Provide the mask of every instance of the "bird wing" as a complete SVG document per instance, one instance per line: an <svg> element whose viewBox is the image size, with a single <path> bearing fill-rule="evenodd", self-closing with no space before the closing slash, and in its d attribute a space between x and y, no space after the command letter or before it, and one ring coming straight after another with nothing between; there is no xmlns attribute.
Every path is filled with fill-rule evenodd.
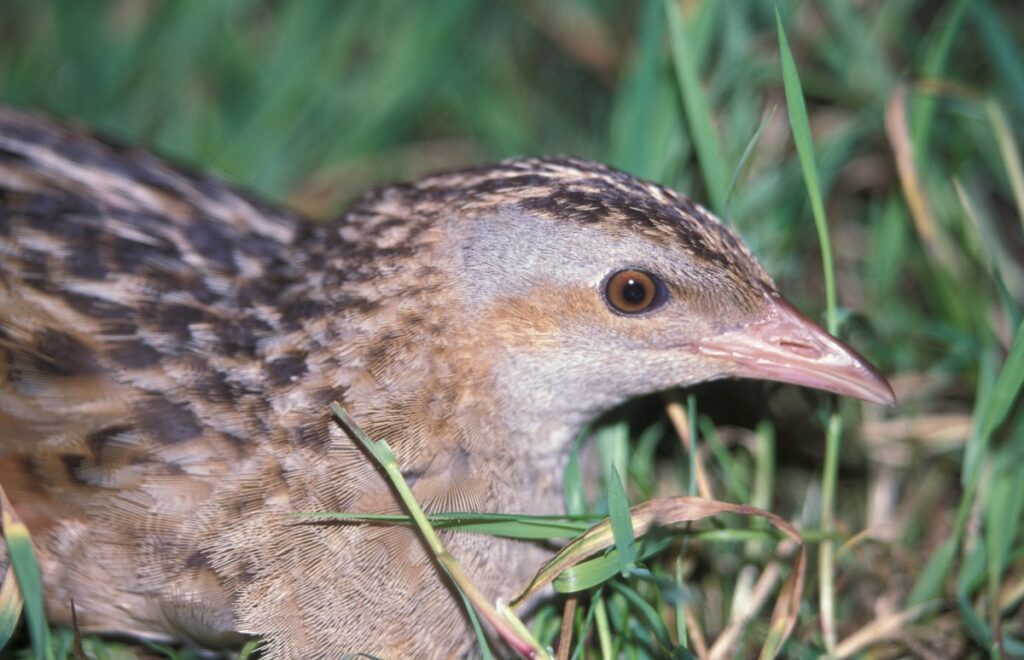
<svg viewBox="0 0 1024 660"><path fill-rule="evenodd" d="M154 158L18 112L0 108L0 481L32 532L39 552L50 617L68 624L73 595L80 629L166 639L189 638L209 648L239 645L239 630L265 635L269 656L308 657L386 643L389 656L428 657L467 645L468 624L415 531L401 528L298 524L295 511L402 512L390 486L364 453L328 421L330 400L359 399L355 412L371 433L392 442L408 466L432 466L433 451L416 437L448 437L445 429L409 428L366 399L368 393L389 396L381 382L434 371L389 354L396 344L419 341L415 334L380 341L380 317L406 313L399 304L377 308L376 273L387 265L381 254L402 258L408 224L385 214L351 215L361 237L378 235L381 250L359 249L344 238L355 226L334 233L248 198L215 181L184 173ZM482 485L502 478L455 467L416 476L415 491L430 508L476 508L488 500ZM511 561L511 542L461 534L450 541L476 572L485 560ZM423 422L434 417L417 399L397 406ZM415 318L402 327L429 329Z"/></svg>
<svg viewBox="0 0 1024 660"><path fill-rule="evenodd" d="M293 265L281 253L302 230L302 220L235 192L219 183L173 169L143 153L116 147L71 129L13 110L0 108L0 481L37 537L52 605L66 611L68 595L75 594L79 612L91 612L88 629L131 629L138 635L165 636L169 625L211 629L213 637L231 627L230 620L190 621L223 618L227 596L211 570L196 556L195 511L216 492L218 481L245 461L259 460L260 446L276 433L269 419L267 385L295 368L287 356L268 358L265 345L282 323L276 297L289 286ZM188 569L195 575L175 585L214 604L170 613L145 595L147 583L157 586ZM140 595L126 595L125 584Z"/></svg>

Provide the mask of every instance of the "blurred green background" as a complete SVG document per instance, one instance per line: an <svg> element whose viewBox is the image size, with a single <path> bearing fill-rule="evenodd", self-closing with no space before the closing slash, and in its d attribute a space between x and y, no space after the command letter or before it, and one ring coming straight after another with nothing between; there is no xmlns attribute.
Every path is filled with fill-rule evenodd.
<svg viewBox="0 0 1024 660"><path fill-rule="evenodd" d="M878 653L967 657L1024 654L1024 531L1024 418L1018 400L1024 365L1018 331L1024 297L1024 177L1019 170L1024 109L1024 2L984 0L793 0L501 1L374 2L211 0L4 0L0 5L0 101L75 120L198 169L208 170L313 216L328 217L369 186L440 169L526 154L569 154L598 159L685 191L737 227L785 292L813 316L825 308L821 253L787 115L775 21L777 7L802 79L831 233L842 333L891 377L901 403L894 412L843 402L843 442L834 503L822 497L822 444L828 404L792 388L729 385L698 392L713 414L700 421L717 498L763 505L840 547L834 571L814 567L789 655ZM745 587L737 567L771 558L763 547L734 546L705 559L691 583L705 598L698 617L710 639L725 628ZM687 458L648 443L622 465L630 495L638 501L689 480ZM757 648L767 629L768 613L759 614L734 648L741 655ZM835 611L822 614L816 580L835 581ZM616 631L643 638L625 615ZM823 632L822 619L836 621L837 633ZM821 521L834 505L836 526Z"/></svg>

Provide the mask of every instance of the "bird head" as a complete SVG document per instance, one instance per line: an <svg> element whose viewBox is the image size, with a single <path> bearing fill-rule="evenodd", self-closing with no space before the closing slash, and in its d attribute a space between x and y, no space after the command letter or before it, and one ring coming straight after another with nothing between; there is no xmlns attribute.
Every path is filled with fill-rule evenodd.
<svg viewBox="0 0 1024 660"><path fill-rule="evenodd" d="M444 313L456 327L447 329L443 342L471 347L462 359L485 367L489 395L519 421L561 419L577 424L631 397L724 377L757 378L791 383L889 405L895 400L887 381L862 357L788 304L739 237L701 206L669 189L592 162L569 159L515 159L494 166L428 177L400 191L428 206L431 226L441 229L434 248L447 253L435 261L452 265L443 299L449 307Z"/></svg>

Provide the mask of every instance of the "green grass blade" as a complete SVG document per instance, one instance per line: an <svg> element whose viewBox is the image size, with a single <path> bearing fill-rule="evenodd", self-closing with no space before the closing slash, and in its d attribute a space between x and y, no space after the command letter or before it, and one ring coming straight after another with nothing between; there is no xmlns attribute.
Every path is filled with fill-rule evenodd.
<svg viewBox="0 0 1024 660"><path fill-rule="evenodd" d="M435 558L448 575L467 608L471 619L479 615L484 616L501 637L514 649L521 653L540 658L549 658L548 653L537 642L517 617L499 601L497 607L491 604L470 579L464 570L446 549L402 474L396 457L386 441L375 441L366 434L339 403L333 401L329 408L345 430L367 450L385 472ZM481 634L480 640L487 642Z"/></svg>
<svg viewBox="0 0 1024 660"><path fill-rule="evenodd" d="M950 538L945 541L934 551L918 577L907 599L907 606L912 607L922 604L938 596L942 592L945 581L955 561L958 542L958 538Z"/></svg>
<svg viewBox="0 0 1024 660"><path fill-rule="evenodd" d="M613 549L608 554L582 562L564 571L552 581L552 585L557 593L574 593L591 589L604 583L621 573L622 560L618 551Z"/></svg>
<svg viewBox="0 0 1024 660"><path fill-rule="evenodd" d="M955 37L961 34L961 27L968 4L967 0L956 0L950 7L940 31L927 51L920 76L925 80L936 80L942 77ZM910 122L913 142L920 162L927 162L928 143L935 112L936 99L929 94L916 99L912 105Z"/></svg>
<svg viewBox="0 0 1024 660"><path fill-rule="evenodd" d="M971 508L977 493L984 459L988 454L991 437L1002 424L1018 399L1024 386L1024 322L1018 327L1011 349L1005 361L994 377L995 368L991 360L983 360L974 419L974 430L965 448L961 478L963 489L953 533L933 554L914 586L908 599L908 605L914 606L938 595L946 577L952 569L956 551L960 544ZM963 583L965 570L961 569L959 581Z"/></svg>
<svg viewBox="0 0 1024 660"><path fill-rule="evenodd" d="M775 13L784 88L791 127L806 188L811 201L812 211L821 249L825 283L827 328L834 336L838 331L837 302L831 244L814 153L812 138L802 87L794 59L788 43L779 13ZM825 439L826 445L823 469L821 527L826 534L832 531L834 524L834 511L842 429L842 420L833 396ZM834 542L826 541L819 544L819 595L822 628L826 650L832 653L837 643L835 625Z"/></svg>
<svg viewBox="0 0 1024 660"><path fill-rule="evenodd" d="M762 420L757 426L755 430L757 441L755 452L756 467L755 472L755 482L751 502L754 506L771 511L775 480L776 460L775 427L769 420Z"/></svg>
<svg viewBox="0 0 1024 660"><path fill-rule="evenodd" d="M973 0L970 4L971 17L979 33L978 45L987 51L990 58L1001 75L1013 99L1018 115L1024 112L1024 55L1020 48L1020 42L1008 33L1008 23L995 13L989 0Z"/></svg>
<svg viewBox="0 0 1024 660"><path fill-rule="evenodd" d="M587 614L584 620L582 628L579 632L578 638L583 640L587 638L595 624L596 610L600 594L592 600L587 610ZM571 657L571 660L579 660L585 648L584 643L577 643L576 647Z"/></svg>
<svg viewBox="0 0 1024 660"><path fill-rule="evenodd" d="M776 9L776 19L783 79L787 107L792 132L811 205L820 245L824 275L827 311L827 328L830 333L837 334L838 324L833 262L829 230L823 203L810 128L802 87L794 59L787 40L780 16Z"/></svg>
<svg viewBox="0 0 1024 660"><path fill-rule="evenodd" d="M684 140L682 120L674 104L665 101L676 94L670 78L664 74L663 29L663 0L645 0L639 12L635 38L637 44L631 65L617 88L611 119L608 158L612 164L634 174L665 183L665 170L673 142Z"/></svg>
<svg viewBox="0 0 1024 660"><path fill-rule="evenodd" d="M1014 404L1020 397L1024 381L1024 322L1018 326L1009 354L996 378L995 385L976 419L976 434L967 447L964 463L965 484L975 484L980 472L980 464L982 457L986 454L991 437L1006 419Z"/></svg>
<svg viewBox="0 0 1024 660"><path fill-rule="evenodd" d="M609 516L619 560L619 571L624 573L635 564L636 556L636 547L628 500L617 469L613 468L608 490L608 500Z"/></svg>
<svg viewBox="0 0 1024 660"><path fill-rule="evenodd" d="M602 660L610 660L614 657L613 650L613 645L611 633L611 627L609 623L605 596L599 593L595 598L596 602L594 606L595 610L595 623L598 633L599 646Z"/></svg>
<svg viewBox="0 0 1024 660"><path fill-rule="evenodd" d="M0 488L0 503L2 519L3 535L7 545L8 556L17 578L18 585L24 600L24 608L33 648L34 657L38 660L53 660L53 654L49 628L46 618L44 605L43 586L31 537L27 528L17 515L2 488Z"/></svg>
<svg viewBox="0 0 1024 660"><path fill-rule="evenodd" d="M623 573L620 568L622 562L617 549L613 548L605 554L579 563L561 572L551 583L557 593L573 593L593 588L602 584ZM641 561L656 555L672 544L672 538L665 538L652 543L644 543L640 556ZM631 575L635 574L638 569L632 567L627 573Z"/></svg>
<svg viewBox="0 0 1024 660"><path fill-rule="evenodd" d="M700 416L698 426L720 469L728 492L732 497L722 498L731 501L750 502L750 490L741 476L737 462L720 437L717 429L711 420L705 416Z"/></svg>
<svg viewBox="0 0 1024 660"><path fill-rule="evenodd" d="M256 654L263 640L255 639L251 640L247 641L239 652L238 660L248 660Z"/></svg>
<svg viewBox="0 0 1024 660"><path fill-rule="evenodd" d="M688 632L686 624L686 617L683 603L676 603L673 608L676 635L682 648L688 648ZM684 576L684 563L683 554L679 553L675 558L672 578L673 576L675 586L680 592L686 593L686 586Z"/></svg>
<svg viewBox="0 0 1024 660"><path fill-rule="evenodd" d="M601 466L601 473L605 494L611 488L610 484L613 470L617 472L625 487L628 486L629 468L629 459L631 447L631 441L628 423L624 419L598 427L594 435L594 441L597 447ZM601 506L602 510L607 507L607 501Z"/></svg>
<svg viewBox="0 0 1024 660"><path fill-rule="evenodd" d="M735 186L744 170L765 129L773 117L777 106L773 106L763 118L755 132L750 139L744 149L729 181L725 196L725 208L728 208Z"/></svg>
<svg viewBox="0 0 1024 660"><path fill-rule="evenodd" d="M468 615L477 641L477 646L480 651L480 657L486 660L493 660L493 655L489 641L474 607L465 593L460 590L458 592L464 608Z"/></svg>
<svg viewBox="0 0 1024 660"><path fill-rule="evenodd" d="M975 585L981 582L987 567L987 554L983 543L976 543L964 559L956 582L956 599L962 621L967 631L977 644L988 652L989 657L996 658L1000 657L998 650L994 648L992 631L988 625L975 609L975 605L971 596Z"/></svg>
<svg viewBox="0 0 1024 660"><path fill-rule="evenodd" d="M695 64L695 53L691 45L691 38L676 3L666 0L664 4L669 26L670 42L674 65L691 137L694 143L699 163L713 210L724 214L727 195L728 170L723 159L712 120L710 106L701 84Z"/></svg>
<svg viewBox="0 0 1024 660"><path fill-rule="evenodd" d="M655 609L635 590L620 582L614 581L609 584L611 589L622 596L627 602L632 610L639 614L645 626L655 637L663 652L668 652L672 647L671 639L662 619Z"/></svg>
<svg viewBox="0 0 1024 660"><path fill-rule="evenodd" d="M711 543L739 543L751 541L776 543L781 538L779 534L775 533L769 529L748 529L724 528L693 533L693 539ZM761 519L754 518L750 524L767 525L767 522ZM805 533L805 538L809 539L813 538L809 531Z"/></svg>
<svg viewBox="0 0 1024 660"><path fill-rule="evenodd" d="M1010 563L1014 543L1019 535L1024 514L1024 464L1019 463L1019 458L1013 461L1004 461L993 481L992 487L983 512L985 524L985 547L987 551L987 600L990 613L990 628L997 629L1000 616L1000 593L1003 576Z"/></svg>
<svg viewBox="0 0 1024 660"><path fill-rule="evenodd" d="M446 512L426 515L432 526L439 529L450 529L528 540L562 539L575 537L600 520L599 516L533 516L510 514ZM363 523L412 526L416 523L410 516L399 514L366 514L355 512L301 512L294 515L312 522L334 520L356 524Z"/></svg>
<svg viewBox="0 0 1024 660"><path fill-rule="evenodd" d="M586 429L576 438L565 467L562 481L563 487L563 495L566 507L566 512L570 515L577 515L584 514L587 510L586 495L579 460L579 450L581 439L585 437Z"/></svg>
<svg viewBox="0 0 1024 660"><path fill-rule="evenodd" d="M838 477L840 448L842 428L842 419L833 397L830 403L832 409L828 418L825 439L825 457L823 462L821 527L826 536L835 530L835 503ZM834 575L834 541L824 539L819 546L819 589L823 626L827 650L832 651L836 645L834 612L835 594Z"/></svg>
<svg viewBox="0 0 1024 660"><path fill-rule="evenodd" d="M477 523L467 522L459 524L439 525L440 528L452 528L461 531L525 540L544 540L573 538L586 530L587 525L583 524L559 523L549 523L524 520L499 523Z"/></svg>

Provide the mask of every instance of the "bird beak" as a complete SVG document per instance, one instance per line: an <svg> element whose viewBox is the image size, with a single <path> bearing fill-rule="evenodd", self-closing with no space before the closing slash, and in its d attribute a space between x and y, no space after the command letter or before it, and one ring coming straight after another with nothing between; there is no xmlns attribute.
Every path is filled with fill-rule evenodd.
<svg viewBox="0 0 1024 660"><path fill-rule="evenodd" d="M740 328L726 332L699 344L697 348L700 353L726 364L725 374L737 377L764 379L806 386L889 406L895 405L895 395L885 378L869 363L851 348L829 334L776 294L768 297L763 313L753 322Z"/></svg>

